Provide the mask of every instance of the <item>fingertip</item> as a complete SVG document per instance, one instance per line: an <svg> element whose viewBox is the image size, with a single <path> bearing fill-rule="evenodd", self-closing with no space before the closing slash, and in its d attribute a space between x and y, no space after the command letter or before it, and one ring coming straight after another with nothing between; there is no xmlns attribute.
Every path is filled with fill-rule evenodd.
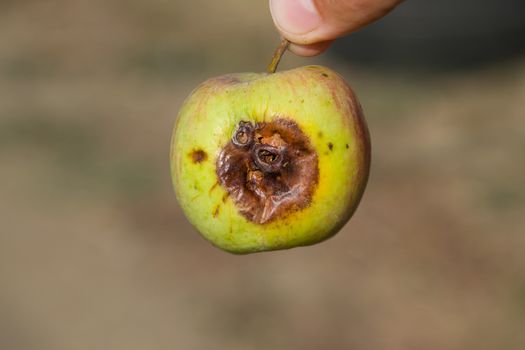
<svg viewBox="0 0 525 350"><path fill-rule="evenodd" d="M321 19L315 5L314 0L270 0L270 11L276 27L285 35L298 38L317 28L321 23Z"/></svg>
<svg viewBox="0 0 525 350"><path fill-rule="evenodd" d="M289 47L289 50L293 53L299 56L308 57L316 56L322 53L328 49L334 40L328 40L330 41L325 41L309 45L301 45L292 43Z"/></svg>

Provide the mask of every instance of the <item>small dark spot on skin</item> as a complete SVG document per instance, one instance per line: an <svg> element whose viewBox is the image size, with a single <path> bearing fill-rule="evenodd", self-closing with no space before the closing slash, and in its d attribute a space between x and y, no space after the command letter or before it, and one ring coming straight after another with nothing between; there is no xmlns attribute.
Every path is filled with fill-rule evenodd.
<svg viewBox="0 0 525 350"><path fill-rule="evenodd" d="M328 74L324 73L320 74L324 77L328 77Z"/></svg>
<svg viewBox="0 0 525 350"><path fill-rule="evenodd" d="M201 163L208 159L207 153L200 149L196 149L198 150L194 150L190 153L190 157L194 163L196 164Z"/></svg>
<svg viewBox="0 0 525 350"><path fill-rule="evenodd" d="M301 103L303 104L304 103L304 99L301 99Z"/></svg>
<svg viewBox="0 0 525 350"><path fill-rule="evenodd" d="M209 193L211 194L213 191L219 184L218 182L215 182L213 186L210 188Z"/></svg>
<svg viewBox="0 0 525 350"><path fill-rule="evenodd" d="M214 210L212 216L213 214L214 219L215 218L219 215L220 211L220 203Z"/></svg>
<svg viewBox="0 0 525 350"><path fill-rule="evenodd" d="M321 138L323 137L323 133L321 132L322 131L318 132L318 137Z"/></svg>
<svg viewBox="0 0 525 350"><path fill-rule="evenodd" d="M328 147L331 152L332 151L334 146L333 145L330 141L328 144Z"/></svg>
<svg viewBox="0 0 525 350"><path fill-rule="evenodd" d="M222 202L225 203L226 203L227 200L229 196L229 193L225 193L222 198Z"/></svg>
<svg viewBox="0 0 525 350"><path fill-rule="evenodd" d="M349 147L349 145L347 144L345 146L347 150Z"/></svg>

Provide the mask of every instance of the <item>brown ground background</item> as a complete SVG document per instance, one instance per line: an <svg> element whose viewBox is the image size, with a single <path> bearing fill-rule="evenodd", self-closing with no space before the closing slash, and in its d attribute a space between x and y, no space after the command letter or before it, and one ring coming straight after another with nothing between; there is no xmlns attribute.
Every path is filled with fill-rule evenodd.
<svg viewBox="0 0 525 350"><path fill-rule="evenodd" d="M339 70L356 89L367 114L374 147L372 175L363 203L352 220L334 239L313 247L238 257L218 251L200 238L183 217L172 192L168 167L170 132L183 98L203 79L228 72L263 70L278 40L265 1L69 0L0 0L0 348L8 350L177 349L525 349L525 182L525 60L466 72L431 75L376 70L333 60L327 55L312 60L286 56L282 69L317 62Z"/></svg>

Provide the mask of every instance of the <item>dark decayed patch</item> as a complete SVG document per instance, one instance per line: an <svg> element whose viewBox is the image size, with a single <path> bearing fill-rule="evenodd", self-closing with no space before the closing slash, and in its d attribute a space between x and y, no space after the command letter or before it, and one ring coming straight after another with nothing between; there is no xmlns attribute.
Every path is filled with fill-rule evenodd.
<svg viewBox="0 0 525 350"><path fill-rule="evenodd" d="M252 124L244 121L240 122L232 137L231 141L222 149L217 161L217 174L219 183L225 188L241 214L251 221L259 224L263 224L285 216L291 212L303 209L309 206L317 185L319 173L318 166L318 157L308 138L294 121L287 119L277 119L272 122Z"/></svg>
<svg viewBox="0 0 525 350"><path fill-rule="evenodd" d="M190 157L192 160L192 162L196 164L204 162L208 158L207 153L200 149L196 149L198 150L194 150L190 153Z"/></svg>
<svg viewBox="0 0 525 350"><path fill-rule="evenodd" d="M330 151L334 150L333 149L333 143L330 142L327 144Z"/></svg>

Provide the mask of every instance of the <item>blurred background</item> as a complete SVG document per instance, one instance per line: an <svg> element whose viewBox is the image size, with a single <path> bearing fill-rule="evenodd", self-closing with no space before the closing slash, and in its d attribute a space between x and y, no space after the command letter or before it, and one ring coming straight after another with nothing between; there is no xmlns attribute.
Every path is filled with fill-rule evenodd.
<svg viewBox="0 0 525 350"><path fill-rule="evenodd" d="M525 75L523 1L409 1L383 21L339 42L322 57L306 59L286 55L280 69L320 63L339 71L354 87L364 107L373 141L372 176L360 208L341 233L319 246L245 256L228 255L212 247L188 224L177 204L171 186L168 156L171 130L182 101L198 83L210 77L230 72L263 71L279 40L272 23L266 1L208 0L0 0L0 348L5 350L178 349L525 349Z"/></svg>

